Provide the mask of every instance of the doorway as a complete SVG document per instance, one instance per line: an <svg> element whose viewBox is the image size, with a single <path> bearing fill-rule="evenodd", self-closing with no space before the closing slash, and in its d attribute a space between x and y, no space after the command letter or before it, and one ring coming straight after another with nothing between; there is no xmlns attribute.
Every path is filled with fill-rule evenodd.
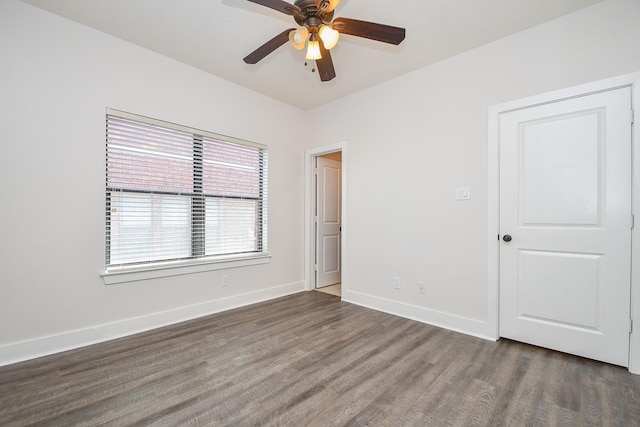
<svg viewBox="0 0 640 427"><path fill-rule="evenodd" d="M345 176L344 172L346 159L345 152L347 144L343 143L307 151L306 222L306 234L308 238L306 248L306 259L305 266L307 281L307 290L318 290L334 295L343 296L345 280L345 265L343 257L345 245L345 206L344 202L345 194Z"/></svg>
<svg viewBox="0 0 640 427"><path fill-rule="evenodd" d="M315 157L315 195L314 199L315 247L315 289L331 287L335 293L341 282L341 193L341 171L342 153L338 151Z"/></svg>

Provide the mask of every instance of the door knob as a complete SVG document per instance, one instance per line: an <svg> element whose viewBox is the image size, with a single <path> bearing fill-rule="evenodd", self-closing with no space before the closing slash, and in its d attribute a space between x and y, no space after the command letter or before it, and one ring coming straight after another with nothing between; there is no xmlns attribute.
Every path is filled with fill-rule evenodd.
<svg viewBox="0 0 640 427"><path fill-rule="evenodd" d="M503 236L503 241L508 242L510 242L512 240L512 236L508 234L507 234Z"/></svg>

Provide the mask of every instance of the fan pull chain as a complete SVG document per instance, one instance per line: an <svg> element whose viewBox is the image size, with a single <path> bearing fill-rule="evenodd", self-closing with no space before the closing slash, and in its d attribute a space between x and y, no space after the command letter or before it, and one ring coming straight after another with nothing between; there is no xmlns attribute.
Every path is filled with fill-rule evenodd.
<svg viewBox="0 0 640 427"><path fill-rule="evenodd" d="M316 69L314 68L313 67L311 71L314 73L316 72ZM308 64L305 60L304 65L306 68L308 65Z"/></svg>

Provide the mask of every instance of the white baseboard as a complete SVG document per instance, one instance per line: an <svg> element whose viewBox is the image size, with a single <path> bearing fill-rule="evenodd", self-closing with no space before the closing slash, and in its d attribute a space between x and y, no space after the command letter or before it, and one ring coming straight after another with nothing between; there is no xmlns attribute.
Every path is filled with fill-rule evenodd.
<svg viewBox="0 0 640 427"><path fill-rule="evenodd" d="M0 346L0 366L6 365L57 353L130 335L236 308L304 291L304 281L284 285L210 301L143 316L91 327Z"/></svg>
<svg viewBox="0 0 640 427"><path fill-rule="evenodd" d="M343 301L399 316L446 329L488 340L495 341L491 334L486 332L489 330L487 322L456 315L400 302L377 297L353 291L343 290L342 297Z"/></svg>

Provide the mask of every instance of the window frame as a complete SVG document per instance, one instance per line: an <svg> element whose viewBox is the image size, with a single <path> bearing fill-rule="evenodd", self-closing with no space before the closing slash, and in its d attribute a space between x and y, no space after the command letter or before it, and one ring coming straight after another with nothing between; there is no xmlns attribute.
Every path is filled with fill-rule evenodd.
<svg viewBox="0 0 640 427"><path fill-rule="evenodd" d="M190 235L191 257L166 260L153 260L117 265L110 265L111 245L111 234L110 211L114 187L109 187L109 181L105 187L105 270L100 274L106 284L120 283L230 268L268 263L271 257L268 252L268 223L267 219L268 151L267 146L215 133L118 110L107 108L106 113L107 122L109 116L132 121L151 126L188 133L192 135L193 161L193 183L194 195L187 196L195 206L200 206L200 210L192 210L190 216ZM207 197L202 191L203 179L203 144L206 139L216 142L227 143L257 149L260 157L259 188L259 195L256 201L260 207L256 219L257 234L256 251L218 255L206 255L204 236L205 230L204 223ZM121 188L123 194L136 192ZM107 157L106 164L107 174L109 165ZM108 154L108 134L106 150ZM152 190L145 193L156 194Z"/></svg>

